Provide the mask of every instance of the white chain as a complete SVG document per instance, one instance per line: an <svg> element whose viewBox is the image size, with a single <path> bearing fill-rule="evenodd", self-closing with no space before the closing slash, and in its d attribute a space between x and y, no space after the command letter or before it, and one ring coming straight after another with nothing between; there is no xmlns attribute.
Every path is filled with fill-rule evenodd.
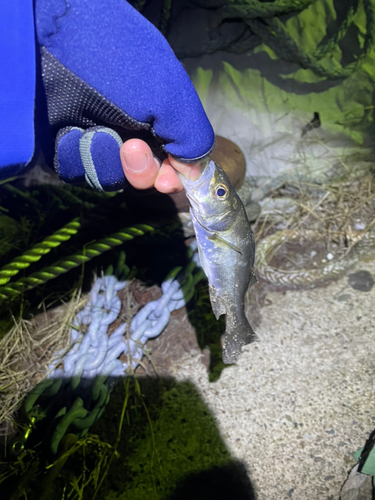
<svg viewBox="0 0 375 500"><path fill-rule="evenodd" d="M127 375L128 362L122 362L119 358L121 354L125 354L131 361L134 370L144 355L144 346L148 339L153 338L161 334L169 322L171 312L185 306L194 293L194 285L205 276L200 268L193 276L192 271L200 266L198 253L194 253L185 271L186 275L183 280L176 278L179 267L161 286L163 294L159 299L146 304L133 318L129 326L130 338L126 340L127 323L122 324L108 337L108 328L117 319L121 309L121 302L116 293L126 286L127 281L118 281L115 276L105 276L96 280L91 291L88 303L74 318L70 338L70 346L68 350L59 351L52 362L48 367L50 371L48 378L73 378L72 382L73 386L78 386L81 377L90 378L100 375L115 377ZM190 251L196 250L197 245L194 241ZM57 368L63 362L63 368Z"/></svg>

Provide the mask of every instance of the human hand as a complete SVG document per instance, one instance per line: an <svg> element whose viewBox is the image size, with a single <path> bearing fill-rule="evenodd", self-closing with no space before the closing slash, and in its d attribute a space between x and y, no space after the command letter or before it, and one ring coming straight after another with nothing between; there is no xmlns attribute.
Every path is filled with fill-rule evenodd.
<svg viewBox="0 0 375 500"><path fill-rule="evenodd" d="M153 156L151 149L146 142L139 139L130 139L124 143L120 149L121 164L126 178L133 187L141 190L153 187L162 193L174 193L182 190L183 187L176 173L176 170L192 180L198 179L200 172L200 163L185 164L178 161L169 155L168 159L164 160L161 165L157 159Z"/></svg>
<svg viewBox="0 0 375 500"><path fill-rule="evenodd" d="M35 10L37 35L41 50L41 61L43 81L47 102L49 124L56 141L54 167L64 181L74 183L86 180L94 189L111 191L125 188L128 180L135 188L142 189L153 186L161 192L173 192L183 189L173 168L188 176L196 174L198 167L192 166L191 162L198 161L210 153L214 144L214 133L190 79L160 32L124 0L70 0L68 5L65 0L37 0ZM151 151L162 158L169 155L160 168ZM129 168L131 152L139 171ZM174 158L181 158L185 165ZM148 142L148 148L141 140Z"/></svg>

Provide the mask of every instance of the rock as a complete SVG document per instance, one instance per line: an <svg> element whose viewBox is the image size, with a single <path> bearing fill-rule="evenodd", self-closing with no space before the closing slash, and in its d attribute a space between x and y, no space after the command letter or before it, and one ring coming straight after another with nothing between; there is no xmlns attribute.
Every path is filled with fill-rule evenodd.
<svg viewBox="0 0 375 500"><path fill-rule="evenodd" d="M221 136L216 136L215 147L211 154L211 159L220 165L228 176L231 183L236 191L243 185L246 172L246 161L244 155L239 147L233 142ZM173 201L179 213L180 212L189 212L189 204L184 190L182 192L169 195L169 196Z"/></svg>
<svg viewBox="0 0 375 500"><path fill-rule="evenodd" d="M373 490L372 483L372 476L362 474L358 472L358 463L351 471L348 478L344 484L341 491L340 500L370 500L373 498L372 494Z"/></svg>
<svg viewBox="0 0 375 500"><path fill-rule="evenodd" d="M219 164L227 174L231 183L236 191L240 189L244 182L246 171L246 161L243 153L239 147L233 142L221 136L216 136L216 140L215 147L211 155L211 159Z"/></svg>
<svg viewBox="0 0 375 500"><path fill-rule="evenodd" d="M369 292L373 287L374 281L371 275L368 271L359 271L348 275L348 282L351 287L356 290L365 292Z"/></svg>

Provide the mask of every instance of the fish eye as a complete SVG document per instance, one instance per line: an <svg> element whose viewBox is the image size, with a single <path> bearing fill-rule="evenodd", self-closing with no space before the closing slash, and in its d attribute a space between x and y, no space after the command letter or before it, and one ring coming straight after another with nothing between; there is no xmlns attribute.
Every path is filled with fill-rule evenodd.
<svg viewBox="0 0 375 500"><path fill-rule="evenodd" d="M229 192L229 190L226 185L220 184L216 186L214 191L215 197L219 200L224 200L228 198Z"/></svg>

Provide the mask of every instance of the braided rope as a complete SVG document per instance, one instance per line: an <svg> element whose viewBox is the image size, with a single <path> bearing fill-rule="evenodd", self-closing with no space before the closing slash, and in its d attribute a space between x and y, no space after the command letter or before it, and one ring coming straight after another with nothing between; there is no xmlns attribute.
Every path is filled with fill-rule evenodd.
<svg viewBox="0 0 375 500"><path fill-rule="evenodd" d="M21 270L25 269L35 262L39 261L42 257L50 252L54 248L58 247L63 242L68 240L77 233L81 225L78 218L75 218L65 226L46 238L40 243L36 244L33 248L25 252L20 256L16 258L0 270L0 285L4 285L9 282L11 278Z"/></svg>
<svg viewBox="0 0 375 500"><path fill-rule="evenodd" d="M217 10L218 22L222 22L226 19L241 18L248 24L251 30L281 58L290 62L299 64L304 68L310 69L319 76L333 80L344 79L353 74L361 65L374 44L375 34L374 28L375 24L375 0L364 0L363 4L366 17L366 32L363 50L357 60L344 67L336 68L326 68L318 61L332 51L345 36L356 12L354 5L350 5L338 30L325 42L319 44L313 54L308 54L301 49L289 34L285 26L277 16L294 12L298 12L306 8L316 0L277 0L273 2L260 2L256 0L234 0L231 4Z"/></svg>
<svg viewBox="0 0 375 500"><path fill-rule="evenodd" d="M10 184L7 183L3 185L3 188L10 192L10 193L14 195L19 196L32 205L37 208L40 208L40 204L38 200L33 197L30 193L30 191L23 191Z"/></svg>
<svg viewBox="0 0 375 500"><path fill-rule="evenodd" d="M161 14L159 24L159 28L160 32L164 35L166 35L167 30L169 21L171 16L172 2L172 0L164 0L162 1L161 10Z"/></svg>
<svg viewBox="0 0 375 500"><path fill-rule="evenodd" d="M374 27L374 0L364 0L364 8L366 15L366 32L363 50L360 56L353 62L344 67L338 68L326 68L318 62L316 54L310 55L304 52L297 44L288 33L284 24L277 18L268 19L266 23L257 19L247 19L246 21L255 34L256 34L281 58L293 63L297 63L306 68L310 69L319 76L333 80L342 79L351 76L360 67L374 43L375 36ZM318 58L321 58L325 51L321 46L317 53ZM344 34L342 29L336 36L343 38ZM328 43L333 44L334 39Z"/></svg>
<svg viewBox="0 0 375 500"><path fill-rule="evenodd" d="M58 195L61 201L65 201L71 205L78 204L88 209L92 209L97 205L94 203L86 200L78 195L74 193L70 186L67 189L67 186L54 186L53 191L54 195ZM100 201L99 196L98 198L98 204Z"/></svg>
<svg viewBox="0 0 375 500"><path fill-rule="evenodd" d="M321 42L317 47L312 56L314 59L318 60L325 56L328 53L333 51L340 41L344 38L356 12L353 5L350 5L346 13L345 17L340 26L338 30L334 32L332 36L324 43ZM357 2L357 9L359 5Z"/></svg>
<svg viewBox="0 0 375 500"><path fill-rule="evenodd" d="M359 253L362 253L367 247L375 245L375 231L369 231L363 235L357 235L357 242L351 252L349 257L341 260L333 260L329 262L323 267L304 269L285 270L276 268L270 265L268 261L271 254L283 243L294 240L299 240L302 238L312 240L321 240L325 236L317 231L285 230L266 237L256 245L256 271L257 275L266 281L278 285L283 285L293 287L318 283L328 278L340 275L354 264Z"/></svg>
<svg viewBox="0 0 375 500"><path fill-rule="evenodd" d="M273 2L261 2L258 0L233 0L231 5L224 6L218 10L219 18L222 20L226 18L242 18L246 20L258 18L267 18L281 15L303 10L316 0L277 0Z"/></svg>
<svg viewBox="0 0 375 500"><path fill-rule="evenodd" d="M146 0L137 0L134 2L132 2L133 7L139 12L141 12L146 3Z"/></svg>
<svg viewBox="0 0 375 500"><path fill-rule="evenodd" d="M134 239L134 237L143 235L154 230L154 228L145 224L140 224L133 227L128 227L84 248L81 252L72 255L53 265L44 268L40 271L34 273L13 283L0 287L0 299L4 300L18 296L29 290L54 278L70 270L115 247L120 245L126 241Z"/></svg>

